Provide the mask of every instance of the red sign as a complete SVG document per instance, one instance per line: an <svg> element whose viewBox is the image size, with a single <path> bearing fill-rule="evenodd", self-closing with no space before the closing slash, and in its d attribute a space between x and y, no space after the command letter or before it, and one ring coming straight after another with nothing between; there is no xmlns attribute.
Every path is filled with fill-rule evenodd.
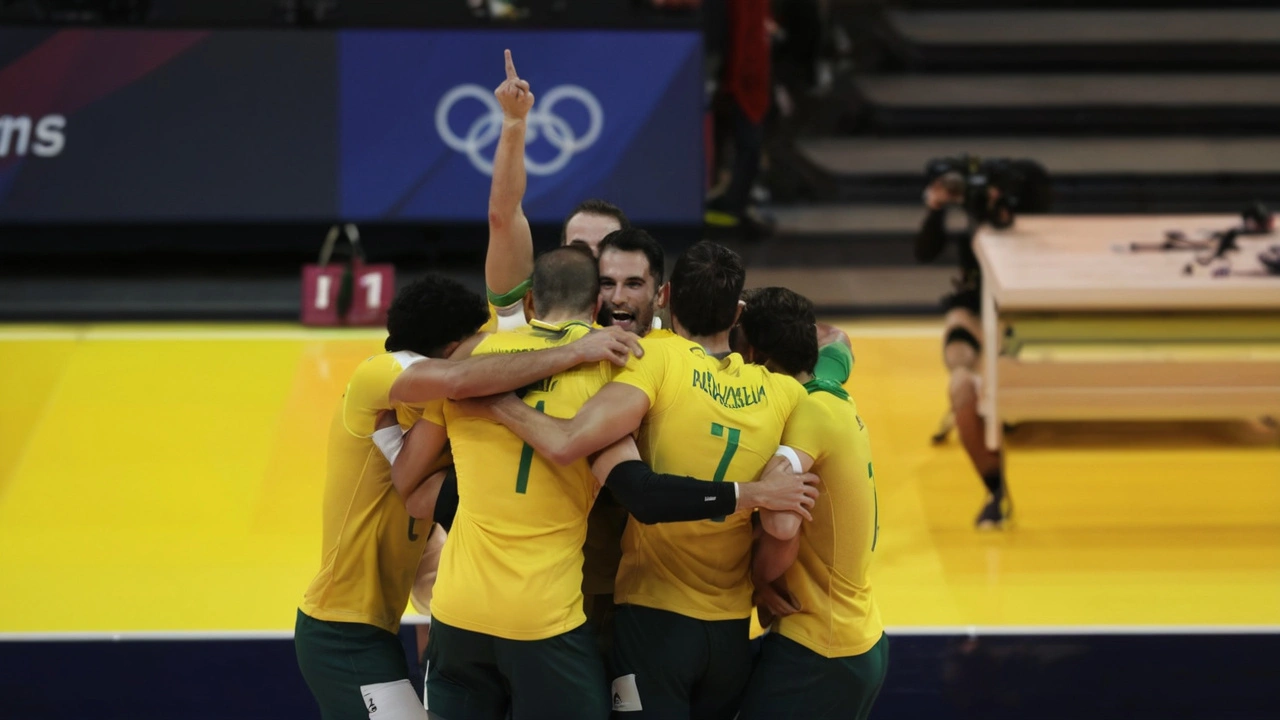
<svg viewBox="0 0 1280 720"><path fill-rule="evenodd" d="M395 292L395 277L394 266L390 264L365 264L357 260L351 267L351 289L350 304L344 316L339 313L339 297L344 273L348 270L346 263L321 264L308 264L303 267L302 286L301 320L304 325L327 326L385 326L387 311Z"/></svg>

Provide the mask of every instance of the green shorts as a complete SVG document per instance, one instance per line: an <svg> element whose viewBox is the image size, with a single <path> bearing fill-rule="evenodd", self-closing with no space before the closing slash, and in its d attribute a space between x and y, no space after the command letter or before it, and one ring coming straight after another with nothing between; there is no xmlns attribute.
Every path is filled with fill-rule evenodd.
<svg viewBox="0 0 1280 720"><path fill-rule="evenodd" d="M433 715L445 720L531 720L539 719L606 720L610 709L606 676L593 636L586 625L544 640L528 641L510 640L456 628L436 619L432 625L427 651L426 690L428 707Z"/></svg>
<svg viewBox="0 0 1280 720"><path fill-rule="evenodd" d="M765 636L761 656L752 674L748 689L742 703L741 720L810 720L835 719L866 720L886 677L889 641L885 635L868 651L860 655L834 658L826 658L793 641L774 632Z"/></svg>
<svg viewBox="0 0 1280 720"><path fill-rule="evenodd" d="M732 720L751 672L750 619L705 621L670 612L634 605L619 605L614 618L613 681L614 707L625 720L692 718L699 720Z"/></svg>
<svg viewBox="0 0 1280 720"><path fill-rule="evenodd" d="M300 670L319 706L323 720L368 720L370 709L366 703L388 697L386 684L401 682L408 685L409 699L403 687L396 687L390 696L399 702L421 703L412 689L405 649L397 636L383 629L368 624L335 622L314 619L298 610L295 628L295 649Z"/></svg>

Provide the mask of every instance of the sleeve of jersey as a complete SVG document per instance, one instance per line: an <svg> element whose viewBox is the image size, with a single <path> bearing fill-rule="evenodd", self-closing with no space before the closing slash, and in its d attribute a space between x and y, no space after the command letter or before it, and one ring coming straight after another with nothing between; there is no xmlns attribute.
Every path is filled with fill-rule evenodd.
<svg viewBox="0 0 1280 720"><path fill-rule="evenodd" d="M391 409L388 398L389 389L399 371L399 364L389 355L379 355L365 361L356 370L349 382L343 401L343 422L348 432L359 437L370 437L374 431L378 412Z"/></svg>
<svg viewBox="0 0 1280 720"><path fill-rule="evenodd" d="M781 444L805 453L817 461L821 460L824 436L830 425L831 420L825 407L819 399L813 396L807 396L795 409L788 419L783 432Z"/></svg>
<svg viewBox="0 0 1280 720"><path fill-rule="evenodd" d="M531 287L531 279L527 279L508 292L500 295L487 288L486 292L490 313L490 319L482 326L481 331L489 333L513 330L528 324L524 314L523 300Z"/></svg>
<svg viewBox="0 0 1280 720"><path fill-rule="evenodd" d="M853 362L852 351L842 343L836 342L827 345L820 349L818 360L813 373L816 378L826 380L831 380L843 385L849 379Z"/></svg>
<svg viewBox="0 0 1280 720"><path fill-rule="evenodd" d="M446 426L444 411L445 400L442 399L429 402L419 408L415 409L421 419L432 423L442 427Z"/></svg>
<svg viewBox="0 0 1280 720"><path fill-rule="evenodd" d="M640 342L644 352L643 358L631 357L623 368L617 371L613 377L614 381L633 386L644 392L648 398L651 408L656 408L659 394L667 364L662 352L662 345L657 342L650 342L642 338Z"/></svg>

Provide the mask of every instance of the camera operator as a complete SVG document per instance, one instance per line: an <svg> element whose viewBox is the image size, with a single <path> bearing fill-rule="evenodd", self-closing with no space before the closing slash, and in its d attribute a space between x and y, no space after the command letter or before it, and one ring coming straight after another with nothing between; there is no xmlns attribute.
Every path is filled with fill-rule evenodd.
<svg viewBox="0 0 1280 720"><path fill-rule="evenodd" d="M1049 208L1049 177L1043 167L1031 160L985 160L965 156L931 160L925 169L929 183L923 195L929 213L914 241L916 262L928 263L941 254L950 238L957 246L960 274L953 282L955 291L942 300L946 313L942 356L949 373L950 414L933 440L941 443L953 422L963 445L989 494L974 524L980 529L1000 529L1012 517L1012 505L1004 479L1002 451L990 451L984 443L984 428L979 405L981 381L979 372L982 347L981 302L981 270L972 247L974 233L984 222L1001 229L1013 224L1017 212L1046 212ZM968 220L965 232L949 236L946 227L946 212L949 206L963 207Z"/></svg>

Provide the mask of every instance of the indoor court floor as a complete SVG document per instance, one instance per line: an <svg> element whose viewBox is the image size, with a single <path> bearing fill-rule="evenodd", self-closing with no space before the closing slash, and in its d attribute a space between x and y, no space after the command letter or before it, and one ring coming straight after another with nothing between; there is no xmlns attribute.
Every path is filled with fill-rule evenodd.
<svg viewBox="0 0 1280 720"><path fill-rule="evenodd" d="M183 631L287 632L293 626L295 608L319 561L319 512L329 417L355 364L380 349L383 333L371 330L312 330L290 325L93 325L0 325L0 633L113 633ZM892 629L926 633L977 627L984 632L1124 630L1160 632L1193 626L1245 631L1280 628L1280 435L1260 423L1020 425L1009 437L1008 470L1017 524L1004 533L977 533L971 526L983 494L956 439L935 447L928 440L945 408L946 378L939 358L939 322L862 320L841 323L853 340L856 362L849 386L872 433L882 532L873 575L885 623Z"/></svg>

